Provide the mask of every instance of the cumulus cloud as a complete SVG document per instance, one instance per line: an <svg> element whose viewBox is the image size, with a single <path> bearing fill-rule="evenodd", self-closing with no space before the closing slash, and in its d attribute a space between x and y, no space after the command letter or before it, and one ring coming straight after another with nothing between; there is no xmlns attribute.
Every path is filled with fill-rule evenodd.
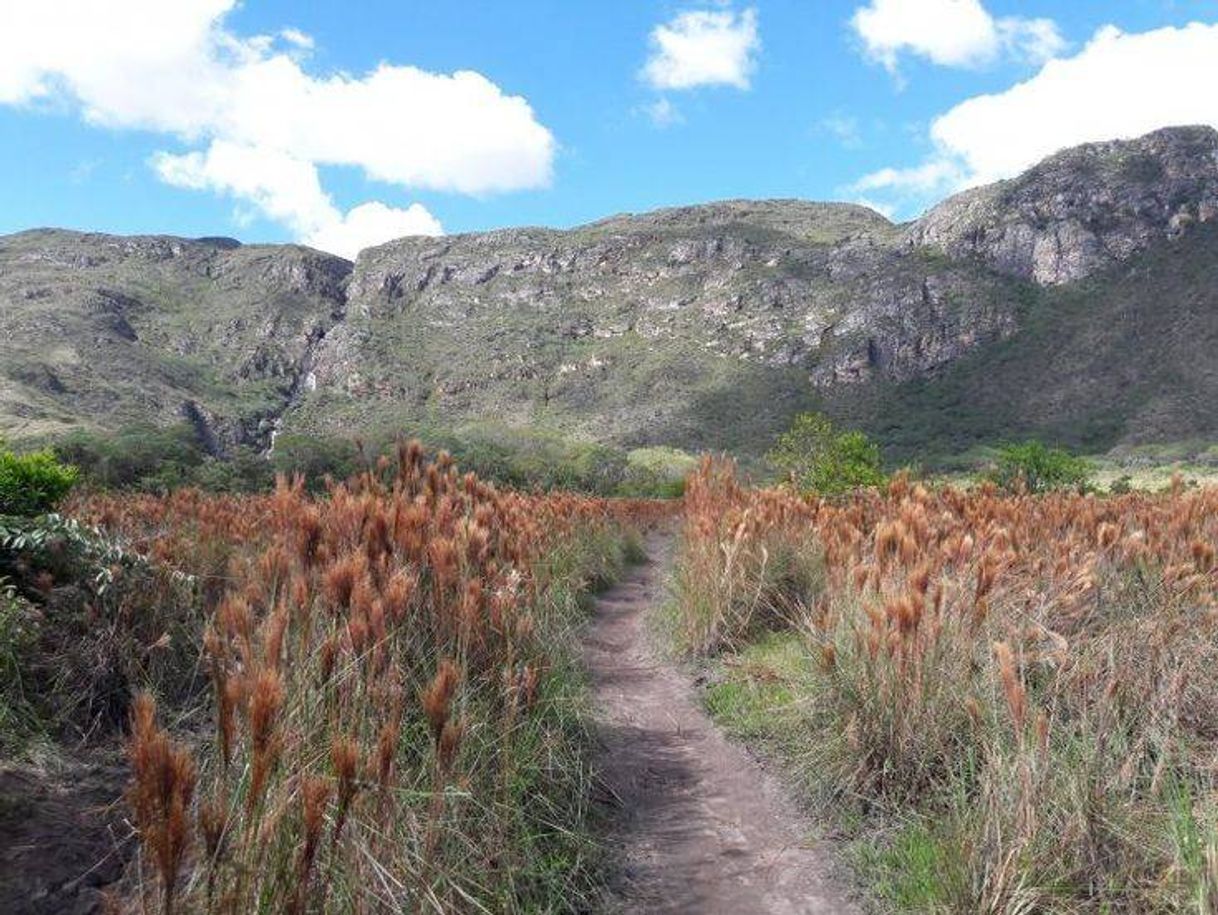
<svg viewBox="0 0 1218 915"><path fill-rule="evenodd" d="M327 223L303 239L306 244L351 258L359 251L391 239L414 235L442 235L443 231L440 222L421 205L415 203L404 209L388 206L378 201L370 201L354 207L338 220Z"/></svg>
<svg viewBox="0 0 1218 915"><path fill-rule="evenodd" d="M894 206L864 197L856 197L852 202L872 210L878 213L891 221L893 220L897 209Z"/></svg>
<svg viewBox="0 0 1218 915"><path fill-rule="evenodd" d="M178 155L162 152L153 156L151 164L162 181L178 187L224 193L250 203L266 216L289 227L293 234L306 244L352 259L363 248L408 235L440 235L443 231L440 222L418 203L402 209L375 202L364 203L343 214L320 185L317 169L309 162L276 150L216 140L205 150Z"/></svg>
<svg viewBox="0 0 1218 915"><path fill-rule="evenodd" d="M1161 127L1184 124L1207 124L1218 128L1218 95L1212 89L1218 82L1218 24L1193 23L1182 27L1168 27L1141 33L1127 33L1113 26L1103 26L1075 56L1048 61L1033 77L1002 92L970 97L933 120L929 131L935 153L913 168L887 168L865 177L855 185L860 192L882 190L919 198L1014 176L1055 151L1082 143L1135 137Z"/></svg>
<svg viewBox="0 0 1218 915"><path fill-rule="evenodd" d="M895 73L902 53L917 55L941 66L970 68L983 66L1007 55L1042 63L1062 52L1067 45L1053 20L1016 17L996 18L988 12L979 0L871 0L870 4L857 8L850 24L861 39L868 55Z"/></svg>
<svg viewBox="0 0 1218 915"><path fill-rule="evenodd" d="M920 165L906 168L887 167L868 174L853 184L853 189L858 192L897 189L923 195L934 194L942 189L957 186L963 181L964 173L958 163L946 157L932 159Z"/></svg>
<svg viewBox="0 0 1218 915"><path fill-rule="evenodd" d="M546 186L551 180L555 141L523 97L509 95L473 70L440 75L409 66L382 64L365 75L308 73L302 65L313 39L288 27L273 36L236 36L223 22L237 0L114 0L102 5L73 0L44 0L10 11L0 35L0 104L35 106L70 104L92 125L163 132L197 148L184 153L159 153L152 161L158 175L177 186L225 192L251 204L307 239L339 239L349 252L351 239L372 239L373 229L440 228L421 206L359 208L343 216L321 187L318 166L350 166L361 170L367 177L408 188L480 194Z"/></svg>
<svg viewBox="0 0 1218 915"><path fill-rule="evenodd" d="M640 75L646 84L657 90L684 90L707 86L729 86L744 90L749 88L761 44L756 10L751 8L738 12L731 10L701 10L681 12L668 22L656 26L651 33L651 53Z"/></svg>

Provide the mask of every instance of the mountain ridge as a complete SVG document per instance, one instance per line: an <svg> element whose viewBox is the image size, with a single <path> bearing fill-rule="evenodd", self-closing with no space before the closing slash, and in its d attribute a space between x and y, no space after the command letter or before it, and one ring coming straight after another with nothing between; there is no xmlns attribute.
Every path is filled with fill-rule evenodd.
<svg viewBox="0 0 1218 915"><path fill-rule="evenodd" d="M760 450L796 409L823 408L885 436L892 430L891 405L958 375L960 366L1041 327L1065 299L1123 294L1131 328L1154 296L1121 271L1182 243L1205 266L1218 250L1218 131L1187 126L1058 153L1017 178L951 197L913 223L895 224L863 205L793 200L735 200L612 216L573 229L515 228L434 238L414 236L364 250L354 263L297 245L246 245L224 238L127 237L36 228L0 238L0 302L8 318L0 344L0 431L12 438L49 438L74 428L113 429L130 422L190 420L215 452L240 443L266 448L276 431L336 435L400 429L434 431L489 423L617 444ZM1173 288L1172 302L1205 339L1214 320L1203 268L1191 288ZM1038 428L1067 439L1077 418L1068 382ZM1169 408L1145 428L1154 437L1181 435L1197 411ZM1139 439L1137 411L1129 422L1086 440L1098 446ZM1123 411L1118 391L1096 410ZM1005 382L1035 388L1036 378ZM955 432L938 438L968 444Z"/></svg>

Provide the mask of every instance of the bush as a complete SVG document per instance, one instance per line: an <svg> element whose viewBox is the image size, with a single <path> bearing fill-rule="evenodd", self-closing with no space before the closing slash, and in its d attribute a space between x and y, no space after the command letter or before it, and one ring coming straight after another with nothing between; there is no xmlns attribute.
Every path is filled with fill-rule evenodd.
<svg viewBox="0 0 1218 915"><path fill-rule="evenodd" d="M208 458L192 427L184 423L164 428L140 423L106 434L79 431L71 434L55 446L56 456L77 466L87 481L105 488L133 488L149 490L163 490L189 484L194 473Z"/></svg>
<svg viewBox="0 0 1218 915"><path fill-rule="evenodd" d="M321 486L325 477L329 476L336 480L343 480L358 472L364 464L358 446L350 440L329 437L292 434L278 436L269 462L263 461L264 465L277 472L303 475L308 485L315 489Z"/></svg>
<svg viewBox="0 0 1218 915"><path fill-rule="evenodd" d="M1020 490L1032 493L1038 493L1056 489L1081 488L1086 485L1090 468L1085 460L1061 448L1052 448L1039 441L1029 441L1024 443L1008 445L1000 448L996 464L987 476L1000 487L1009 491Z"/></svg>
<svg viewBox="0 0 1218 915"><path fill-rule="evenodd" d="M126 549L118 539L71 518L52 513L34 518L0 518L0 744L13 744L30 731L45 730L75 741L110 734L123 725L134 688L151 686L160 695L177 701L196 694L203 682L198 663L198 632L202 627L201 589L193 579Z"/></svg>
<svg viewBox="0 0 1218 915"><path fill-rule="evenodd" d="M885 481L879 447L860 431L837 429L829 418L821 414L803 413L796 417L790 429L779 436L774 447L766 457L769 462L788 476L801 491L832 495L839 494L858 488L882 485Z"/></svg>
<svg viewBox="0 0 1218 915"><path fill-rule="evenodd" d="M64 498L79 478L76 467L60 463L52 452L47 450L18 455L6 450L0 450L0 514L28 516L49 512Z"/></svg>

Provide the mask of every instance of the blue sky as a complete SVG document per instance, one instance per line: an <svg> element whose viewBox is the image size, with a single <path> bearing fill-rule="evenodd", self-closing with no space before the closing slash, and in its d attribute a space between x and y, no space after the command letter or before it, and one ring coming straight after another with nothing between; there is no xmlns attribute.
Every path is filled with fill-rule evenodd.
<svg viewBox="0 0 1218 915"><path fill-rule="evenodd" d="M1016 3L999 0L756 0L750 3L563 0L369 0L303 4L281 0L110 0L4 0L6 21L0 40L0 233L45 225L125 233L224 234L250 241L306 240L342 253L410 231L457 232L526 224L569 226L618 212L735 197L786 197L861 200L905 219L954 190L1014 173L1051 150L1085 140L1134 135L1176 121L1218 122L1218 0L1088 0Z"/></svg>

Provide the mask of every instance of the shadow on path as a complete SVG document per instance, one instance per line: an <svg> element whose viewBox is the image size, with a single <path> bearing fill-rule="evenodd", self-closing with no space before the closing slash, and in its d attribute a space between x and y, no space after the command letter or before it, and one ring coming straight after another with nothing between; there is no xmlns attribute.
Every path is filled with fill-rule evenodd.
<svg viewBox="0 0 1218 915"><path fill-rule="evenodd" d="M609 840L620 859L606 909L620 913L697 913L701 915L794 915L798 913L858 913L845 888L833 877L834 863L830 850L812 843L809 828L777 783L741 747L728 741L707 718L687 677L651 647L646 619L648 609L661 600L672 547L671 537L654 533L648 540L648 561L632 569L621 583L600 597L584 653L596 694L602 754L600 759L603 799L613 813Z"/></svg>

